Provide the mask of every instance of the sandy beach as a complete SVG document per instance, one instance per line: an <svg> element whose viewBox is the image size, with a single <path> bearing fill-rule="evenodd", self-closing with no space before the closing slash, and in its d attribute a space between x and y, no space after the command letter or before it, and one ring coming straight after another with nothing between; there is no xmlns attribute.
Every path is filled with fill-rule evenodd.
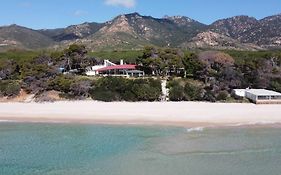
<svg viewBox="0 0 281 175"><path fill-rule="evenodd" d="M195 102L163 102L165 103L157 102L152 103L146 102L139 102L135 103L123 102L115 102L109 103L89 101L77 101L73 102L38 103L0 103L0 120L5 121L38 122L66 122L99 123L134 124L156 124L179 125L197 124L201 125L206 124L222 125L227 124L264 124L281 123L281 105L262 105L230 103L217 103Z"/></svg>

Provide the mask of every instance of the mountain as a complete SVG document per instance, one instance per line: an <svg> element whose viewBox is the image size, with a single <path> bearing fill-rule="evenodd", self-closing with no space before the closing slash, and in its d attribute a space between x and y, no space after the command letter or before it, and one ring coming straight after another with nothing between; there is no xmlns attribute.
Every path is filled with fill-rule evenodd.
<svg viewBox="0 0 281 175"><path fill-rule="evenodd" d="M208 32L204 32L200 33L190 41L182 44L181 47L188 49L189 48L194 49L198 48L207 49L215 49L222 50L226 49L245 50L262 50L262 48L257 46L253 44L248 44L239 42L239 41L225 35L224 35L210 31L206 31Z"/></svg>
<svg viewBox="0 0 281 175"><path fill-rule="evenodd" d="M149 16L143 16L137 13L132 13L118 16L111 20L104 23L85 23L71 26L64 28L53 29L35 30L15 25L0 27L0 50L12 48L32 49L49 48L64 48L73 43L85 44L91 50L97 50L140 49L147 45L152 45L162 47L204 48L219 49L257 50L264 49L281 48L281 14L267 17L260 20L247 16L237 16L216 21L210 25L206 25L190 18L182 16L166 16L162 18L156 18Z"/></svg>
<svg viewBox="0 0 281 175"><path fill-rule="evenodd" d="M49 37L58 42L69 40L72 40L84 38L96 32L101 28L102 28L104 24L98 23L83 23L83 24L68 26L70 27L58 29L54 29L40 30L40 34L41 33Z"/></svg>
<svg viewBox="0 0 281 175"><path fill-rule="evenodd" d="M235 17L219 20L210 25L210 30L212 31L238 40L244 42L244 37L246 37L250 31L258 25L259 25L259 21L256 19L252 17L246 16L235 16Z"/></svg>
<svg viewBox="0 0 281 175"><path fill-rule="evenodd" d="M267 47L280 47L281 45L281 14L273 16L272 16L264 18L265 19L260 20L261 27L259 31L258 29L255 36L259 36L257 40L257 44Z"/></svg>
<svg viewBox="0 0 281 175"><path fill-rule="evenodd" d="M244 16L238 16L230 18L219 20L210 25L210 30L217 33L230 37L239 41L242 43L251 43L259 46L265 48L281 47L281 14L272 16L259 20L252 17Z"/></svg>
<svg viewBox="0 0 281 175"><path fill-rule="evenodd" d="M93 34L83 39L76 41L72 41L72 43L78 42L78 43L86 45L93 50L104 50L125 49L132 49L132 48L136 49L141 48L145 45L149 44L149 41L148 41L144 38L138 35L138 34L134 29L129 23L127 16L123 15L120 15L112 20L105 23L103 27L99 30Z"/></svg>
<svg viewBox="0 0 281 175"><path fill-rule="evenodd" d="M199 33L206 30L208 27L208 25L206 25L190 18L183 16L172 16L170 17L168 16L163 17L173 22L182 30L187 37L189 39L195 36Z"/></svg>
<svg viewBox="0 0 281 175"><path fill-rule="evenodd" d="M172 46L174 47L186 40L188 40L195 36L201 28L205 25L198 22L192 21L184 23L175 22L173 18L164 18L160 19L149 16L142 16L137 13L122 15L107 23L105 27L101 29L101 33L104 35L118 34L123 33L130 34L133 40L137 38L142 41L146 44L151 44L159 46Z"/></svg>
<svg viewBox="0 0 281 175"><path fill-rule="evenodd" d="M38 49L42 48L47 47L55 43L52 39L46 36L35 30L16 25L9 25L11 26L6 26L0 27L0 50L2 50L5 48L12 48L31 49Z"/></svg>
<svg viewBox="0 0 281 175"><path fill-rule="evenodd" d="M193 20L187 20L188 18L184 17L180 17L183 21L174 21L179 18L172 17L167 17L160 19L149 16L142 16L137 13L131 13L133 14L120 15L110 21L106 22L102 28L93 34L83 39L78 41L78 42L86 45L90 48L99 50L126 49L140 49L147 45L152 45L165 47L166 46L170 46L175 47L187 40L189 40L199 32L204 30L202 29L207 25L205 25Z"/></svg>

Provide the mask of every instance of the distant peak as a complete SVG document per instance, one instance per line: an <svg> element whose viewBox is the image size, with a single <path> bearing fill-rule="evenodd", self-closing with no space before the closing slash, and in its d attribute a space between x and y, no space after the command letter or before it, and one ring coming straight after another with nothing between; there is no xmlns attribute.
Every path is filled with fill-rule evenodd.
<svg viewBox="0 0 281 175"><path fill-rule="evenodd" d="M88 22L84 22L84 23L81 24L83 25L90 25L92 23Z"/></svg>
<svg viewBox="0 0 281 175"><path fill-rule="evenodd" d="M187 22L193 22L194 20L188 17L184 16L176 15L178 16L170 16L166 15L162 18L171 20L175 21L179 20L183 20Z"/></svg>
<svg viewBox="0 0 281 175"><path fill-rule="evenodd" d="M142 18L143 16L136 12L133 13L125 14L123 14L118 16L111 21L111 22L109 22L110 24L112 21L121 20L122 21L127 20L133 18Z"/></svg>
<svg viewBox="0 0 281 175"><path fill-rule="evenodd" d="M256 20L256 18L249 16L245 15L241 15L239 16L235 16L232 18L237 19L252 19Z"/></svg>
<svg viewBox="0 0 281 175"><path fill-rule="evenodd" d="M187 18L188 17L180 16L181 15L171 16L166 15L162 18L167 18L172 19L170 18L175 19Z"/></svg>
<svg viewBox="0 0 281 175"><path fill-rule="evenodd" d="M113 20L127 20L128 15L124 14L118 16Z"/></svg>
<svg viewBox="0 0 281 175"><path fill-rule="evenodd" d="M125 14L126 18L141 18L145 16L140 15L140 14L136 12L134 13L126 14L126 16Z"/></svg>
<svg viewBox="0 0 281 175"><path fill-rule="evenodd" d="M240 16L236 16L223 19L217 21L231 20L249 20L247 19L252 20L258 21L257 20L256 18L245 15L238 15Z"/></svg>
<svg viewBox="0 0 281 175"><path fill-rule="evenodd" d="M270 19L268 20L273 19L281 18L281 13L278 14L266 17L262 19L261 20L261 21L266 20Z"/></svg>
<svg viewBox="0 0 281 175"><path fill-rule="evenodd" d="M9 27L20 27L20 26L16 24L13 24L9 25Z"/></svg>
<svg viewBox="0 0 281 175"><path fill-rule="evenodd" d="M10 24L12 25L8 25L5 27L16 28L27 28L16 24Z"/></svg>
<svg viewBox="0 0 281 175"><path fill-rule="evenodd" d="M133 12L135 13L130 13L125 16L142 16L137 12Z"/></svg>

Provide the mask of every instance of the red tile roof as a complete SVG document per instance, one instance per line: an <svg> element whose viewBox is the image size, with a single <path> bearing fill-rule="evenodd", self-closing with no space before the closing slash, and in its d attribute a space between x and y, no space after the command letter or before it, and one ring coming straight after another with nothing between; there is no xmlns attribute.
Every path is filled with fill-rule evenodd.
<svg viewBox="0 0 281 175"><path fill-rule="evenodd" d="M130 70L135 70L136 69L136 65L132 65L128 64L127 65L123 65L109 66L96 70L101 72L103 71L114 70L123 70L121 69Z"/></svg>

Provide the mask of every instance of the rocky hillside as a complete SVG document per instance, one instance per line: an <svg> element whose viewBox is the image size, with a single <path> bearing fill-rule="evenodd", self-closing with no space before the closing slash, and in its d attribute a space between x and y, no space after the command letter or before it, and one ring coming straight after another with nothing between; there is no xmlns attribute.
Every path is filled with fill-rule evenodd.
<svg viewBox="0 0 281 175"><path fill-rule="evenodd" d="M273 16L271 16L260 20L260 25L261 25L260 29L262 30L257 30L256 32L256 36L258 36L257 43L257 44L271 47L277 47L281 46L281 14Z"/></svg>
<svg viewBox="0 0 281 175"><path fill-rule="evenodd" d="M35 30L29 29L21 26L15 25L9 25L11 26L6 26L0 27L0 50L15 48L30 49L37 49L47 47L53 44L54 44L54 42L51 38L46 36Z"/></svg>
<svg viewBox="0 0 281 175"><path fill-rule="evenodd" d="M205 48L224 49L253 50L277 48L281 48L281 15L270 16L260 20L247 16L238 16L219 20L210 25L206 25L187 17L181 16L166 16L162 18L156 18L149 16L143 16L137 13L116 16L113 20L103 23L85 23L77 25L73 25L66 28L39 30L33 30L15 25L3 27L0 27L0 50L13 48L32 49L45 48L47 47L52 48L56 47L63 48L72 43L78 43L85 44L89 49L94 50L134 49L139 49L146 45L153 45L163 47Z"/></svg>
<svg viewBox="0 0 281 175"><path fill-rule="evenodd" d="M251 43L259 46L265 48L281 47L281 14L273 16L263 18L265 19L258 20L252 17L244 16L238 16L217 21L210 25L210 30L237 40L242 43Z"/></svg>
<svg viewBox="0 0 281 175"><path fill-rule="evenodd" d="M66 28L56 29L52 29L40 30L40 34L41 33L49 37L58 42L72 40L80 39L85 38L92 34L93 34L98 31L98 30L104 26L104 24L96 23L82 23L84 24L74 25L70 26Z"/></svg>
<svg viewBox="0 0 281 175"><path fill-rule="evenodd" d="M242 43L237 40L234 39L225 35L224 35L210 31L206 32L199 33L196 37L195 37L191 39L191 41L186 42L181 45L181 47L188 49L194 49L198 48L205 49L214 49L223 50L227 49L242 50L260 50L264 49L254 44L246 43Z"/></svg>
<svg viewBox="0 0 281 175"><path fill-rule="evenodd" d="M205 25L200 23L193 20L187 21L182 17L183 21L173 21L176 19L171 17L167 18L159 19L148 16L142 16L137 13L132 13L134 14L121 15L112 20L108 22L98 31L84 40L88 46L92 48L96 47L98 49L127 48L141 48L145 45L168 46L176 47L183 42L195 36L199 31L203 31L202 29Z"/></svg>

